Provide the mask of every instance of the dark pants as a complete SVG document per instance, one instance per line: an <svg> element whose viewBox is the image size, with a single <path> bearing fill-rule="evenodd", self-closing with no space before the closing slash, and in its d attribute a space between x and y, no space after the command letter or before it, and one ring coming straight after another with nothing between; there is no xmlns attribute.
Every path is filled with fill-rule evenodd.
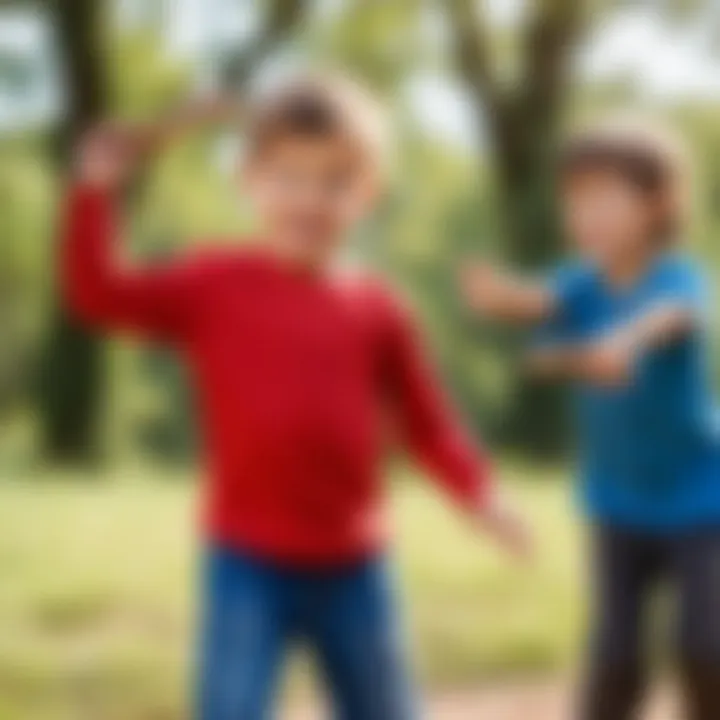
<svg viewBox="0 0 720 720"><path fill-rule="evenodd" d="M598 528L594 541L595 575L594 601L596 605L589 674L582 701L581 720L629 720L638 716L647 676L645 645L649 607L658 587L667 585L677 602L675 640L686 705L685 720L720 720L720 528L662 537L614 528Z"/></svg>
<svg viewBox="0 0 720 720"><path fill-rule="evenodd" d="M206 572L198 705L196 713L197 720L265 720L273 716L276 681L289 645L296 641L303 642L317 659L330 694L333 717L343 720L411 720L415 717L413 693L407 676L392 588L385 559L377 557L342 568L329 570L291 570L226 549L214 548L209 551Z"/></svg>

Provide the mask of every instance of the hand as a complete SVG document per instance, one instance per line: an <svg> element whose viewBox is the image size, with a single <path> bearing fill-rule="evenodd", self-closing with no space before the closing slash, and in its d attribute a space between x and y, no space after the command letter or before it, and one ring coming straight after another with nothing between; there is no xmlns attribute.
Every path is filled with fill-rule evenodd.
<svg viewBox="0 0 720 720"><path fill-rule="evenodd" d="M495 495L490 502L480 512L478 519L480 529L494 538L496 542L517 559L522 560L528 560L532 557L534 544L529 526L511 504L503 496Z"/></svg>
<svg viewBox="0 0 720 720"><path fill-rule="evenodd" d="M618 333L597 341L580 351L578 359L579 367L583 375L600 384L610 387L621 387L628 384L632 379L637 353L637 348L631 337L625 333Z"/></svg>
<svg viewBox="0 0 720 720"><path fill-rule="evenodd" d="M501 310L509 293L512 282L503 272L488 262L484 261L471 261L462 266L459 274L460 284L463 296L470 307L478 313L488 316L494 316Z"/></svg>
<svg viewBox="0 0 720 720"><path fill-rule="evenodd" d="M86 134L80 141L77 152L75 170L75 175L80 182L111 191L118 190L129 182L138 167L140 161L148 153L151 140L146 128L117 122L101 124Z"/></svg>

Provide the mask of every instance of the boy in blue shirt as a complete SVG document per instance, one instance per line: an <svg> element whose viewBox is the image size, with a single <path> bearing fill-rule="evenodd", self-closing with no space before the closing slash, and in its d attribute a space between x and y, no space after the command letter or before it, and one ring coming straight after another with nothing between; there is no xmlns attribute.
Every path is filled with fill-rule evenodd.
<svg viewBox="0 0 720 720"><path fill-rule="evenodd" d="M561 206L565 227L576 259L558 269L549 283L533 283L481 263L469 269L463 281L466 295L474 310L499 320L538 323L542 332L528 363L531 370L543 376L568 378L574 382L581 464L580 494L594 534L594 626L588 677L582 690L581 720L628 720L634 717L644 690L643 630L651 599L659 584L669 582L678 597L678 646L688 718L695 720L720 719L720 443L707 364L707 289L703 271L676 250L686 219L688 187L682 154L670 139L640 124L613 122L584 131L568 143L562 155L559 171Z"/></svg>

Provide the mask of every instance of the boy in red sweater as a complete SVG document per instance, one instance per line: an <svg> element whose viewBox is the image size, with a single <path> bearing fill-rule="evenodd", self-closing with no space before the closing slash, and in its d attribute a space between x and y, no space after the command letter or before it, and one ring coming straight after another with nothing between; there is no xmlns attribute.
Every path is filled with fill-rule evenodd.
<svg viewBox="0 0 720 720"><path fill-rule="evenodd" d="M408 449L474 520L510 548L522 553L527 543L522 523L495 499L487 457L473 445L450 410L425 359L411 319L378 280L338 277L331 262L348 231L369 211L381 183L383 130L377 106L357 87L325 80L301 79L268 94L248 115L243 180L263 225L263 239L235 251L217 250L152 269L127 269L114 260L116 227L114 197L146 151L147 135L134 128L105 128L90 134L79 150L76 180L68 202L63 260L64 286L68 302L78 318L93 327L127 330L174 344L188 362L198 397L209 476L204 515L208 548L197 716L202 720L261 720L271 714L274 680L286 646L296 638L312 646L327 680L337 716L351 720L408 720L414 717L414 701L407 682L386 568L382 491L383 417L389 410Z"/></svg>

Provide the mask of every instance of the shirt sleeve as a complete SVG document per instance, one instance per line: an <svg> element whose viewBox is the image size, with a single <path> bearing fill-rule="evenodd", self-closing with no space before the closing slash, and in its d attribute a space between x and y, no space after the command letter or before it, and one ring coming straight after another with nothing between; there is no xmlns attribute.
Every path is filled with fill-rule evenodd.
<svg viewBox="0 0 720 720"><path fill-rule="evenodd" d="M168 341L180 340L190 331L200 303L199 290L208 285L208 276L212 275L211 264L200 258L180 260L155 267L132 269L124 267L115 257L115 242L118 232L112 200L105 192L86 187L72 187L66 202L61 253L61 282L65 300L73 314L82 322L98 328L124 329Z"/></svg>
<svg viewBox="0 0 720 720"><path fill-rule="evenodd" d="M560 265L553 269L547 274L545 282L552 295L554 303L554 310L551 317L539 327L533 338L535 344L571 342L578 339L578 335L581 331L583 303L592 285L593 274L589 268L577 262L570 262Z"/></svg>
<svg viewBox="0 0 720 720"><path fill-rule="evenodd" d="M678 259L666 264L658 275L654 295L655 304L672 304L687 309L701 325L708 319L711 313L712 302L710 284L705 274L690 261Z"/></svg>
<svg viewBox="0 0 720 720"><path fill-rule="evenodd" d="M470 437L450 403L439 380L428 359L413 321L407 312L391 299L385 309L387 333L385 338L384 367L385 386L399 422L402 441L411 454L452 498L471 511L483 507L490 492L491 464L489 457Z"/></svg>

